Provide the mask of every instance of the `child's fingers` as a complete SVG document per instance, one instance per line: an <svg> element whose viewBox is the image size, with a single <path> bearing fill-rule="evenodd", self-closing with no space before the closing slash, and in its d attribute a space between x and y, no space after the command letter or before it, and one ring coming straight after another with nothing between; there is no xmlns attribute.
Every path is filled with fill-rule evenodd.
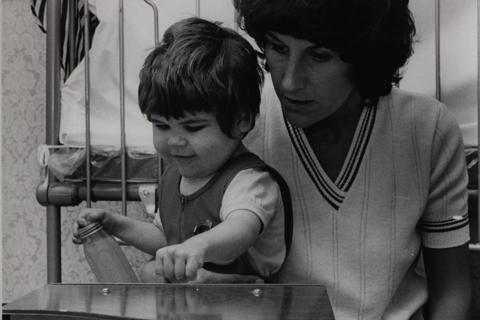
<svg viewBox="0 0 480 320"><path fill-rule="evenodd" d="M77 227L77 231L78 231L78 227L84 227L90 224L91 222L84 217L79 217L77 220L77 224L76 222Z"/></svg>
<svg viewBox="0 0 480 320"><path fill-rule="evenodd" d="M163 265L163 258L162 256L158 254L158 251L156 256L155 263L155 271L156 275L166 278L167 278L165 275Z"/></svg>
<svg viewBox="0 0 480 320"><path fill-rule="evenodd" d="M196 278L197 272L202 266L202 265L198 260L194 259L188 259L185 268L185 275L187 280L192 280Z"/></svg>
<svg viewBox="0 0 480 320"><path fill-rule="evenodd" d="M72 242L75 244L82 244L83 242L84 241L80 240L78 233L78 231L80 227L78 221L73 224L72 237Z"/></svg>
<svg viewBox="0 0 480 320"><path fill-rule="evenodd" d="M169 280L175 280L174 267L172 256L168 253L167 248L160 248L156 253L156 271L157 275L162 276Z"/></svg>
<svg viewBox="0 0 480 320"><path fill-rule="evenodd" d="M83 241L81 240L77 237L73 236L72 238L72 242L77 245L79 245L83 244Z"/></svg>
<svg viewBox="0 0 480 320"><path fill-rule="evenodd" d="M89 224L93 222L101 222L104 218L106 213L107 212L103 209L86 208L81 211L77 220L77 221L81 222L81 225L84 226Z"/></svg>
<svg viewBox="0 0 480 320"><path fill-rule="evenodd" d="M170 280L175 280L174 268L174 264L173 261L170 256L167 255L163 257L163 267L164 277Z"/></svg>
<svg viewBox="0 0 480 320"><path fill-rule="evenodd" d="M75 244L81 244L84 242L78 237L79 229L88 225L94 222L102 222L105 216L106 212L104 209L99 209L85 208L87 209L82 209L78 216L76 221L73 226L73 232L72 242Z"/></svg>
<svg viewBox="0 0 480 320"><path fill-rule="evenodd" d="M79 225L77 220L73 225L72 228L72 232L73 236L78 236L78 233Z"/></svg>
<svg viewBox="0 0 480 320"><path fill-rule="evenodd" d="M181 281L185 280L186 276L185 268L187 261L184 256L176 256L174 262L174 272L175 278L177 281Z"/></svg>
<svg viewBox="0 0 480 320"><path fill-rule="evenodd" d="M210 271L200 268L197 272L195 279L194 279L188 283L243 283L247 284L252 283L258 284L265 283L263 279L257 276L250 275L234 274L223 274Z"/></svg>

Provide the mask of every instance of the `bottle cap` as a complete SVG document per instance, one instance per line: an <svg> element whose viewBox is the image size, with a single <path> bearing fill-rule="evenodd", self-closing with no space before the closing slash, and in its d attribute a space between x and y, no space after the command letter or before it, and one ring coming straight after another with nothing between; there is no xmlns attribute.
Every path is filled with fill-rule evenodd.
<svg viewBox="0 0 480 320"><path fill-rule="evenodd" d="M80 239L84 239L95 233L102 229L103 229L103 227L101 223L95 222L97 223L92 223L86 226L79 229L78 231L78 235Z"/></svg>

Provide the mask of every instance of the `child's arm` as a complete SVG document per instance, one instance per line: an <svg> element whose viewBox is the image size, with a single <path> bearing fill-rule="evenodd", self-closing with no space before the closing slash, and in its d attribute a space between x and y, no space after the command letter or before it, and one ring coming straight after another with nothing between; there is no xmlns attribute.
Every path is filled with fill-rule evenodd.
<svg viewBox="0 0 480 320"><path fill-rule="evenodd" d="M134 219L118 214L114 214L103 209L84 209L80 214L75 225L74 226L73 237L75 243L81 243L78 237L78 229L82 227L94 222L100 222L106 232L119 238L125 242L148 254L155 255L156 249L166 246L166 240L162 231L152 223L142 221Z"/></svg>
<svg viewBox="0 0 480 320"><path fill-rule="evenodd" d="M158 250L156 254L156 273L162 275L167 279L171 281L182 281L194 279L198 270L203 267L204 262L225 263L235 259L242 254L253 245L261 229L261 221L253 212L246 210L237 210L229 214L228 218L210 230L195 236L187 240L181 244L165 247Z"/></svg>

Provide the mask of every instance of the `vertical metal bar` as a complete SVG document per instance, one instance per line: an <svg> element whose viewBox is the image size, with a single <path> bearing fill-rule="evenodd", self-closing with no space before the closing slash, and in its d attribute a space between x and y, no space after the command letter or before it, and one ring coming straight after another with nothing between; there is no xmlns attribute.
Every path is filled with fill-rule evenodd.
<svg viewBox="0 0 480 320"><path fill-rule="evenodd" d="M195 13L196 16L199 17L200 17L201 13L201 0L196 0Z"/></svg>
<svg viewBox="0 0 480 320"><path fill-rule="evenodd" d="M75 46L76 41L77 27L76 21L77 7L77 0L68 0L68 50L69 62L68 64L69 68L68 72L72 73L73 63L75 61L77 61L76 54L77 54ZM67 70L64 71L67 72Z"/></svg>
<svg viewBox="0 0 480 320"><path fill-rule="evenodd" d="M479 146L480 140L480 131L478 128L480 121L480 1L477 1L477 159L480 159L480 150ZM477 210L476 215L477 213L477 241L480 242L480 185L477 181ZM478 170L478 174L477 178L480 183L480 170Z"/></svg>
<svg viewBox="0 0 480 320"><path fill-rule="evenodd" d="M159 37L159 21L158 8L156 4L153 1L149 0L143 0L149 5L150 5L153 11L154 17L154 40L155 46L158 46L159 42L160 42Z"/></svg>
<svg viewBox="0 0 480 320"><path fill-rule="evenodd" d="M150 5L153 11L154 17L154 43L156 48L159 44L160 42L159 31L159 21L158 8L156 4L153 1L149 0L143 0L149 5ZM162 158L157 153L158 179L157 185L159 188L161 181L161 177L164 171L164 163Z"/></svg>
<svg viewBox="0 0 480 320"><path fill-rule="evenodd" d="M126 188L127 190L126 181L126 150L125 127L125 74L124 65L125 61L124 52L124 4L123 0L119 0L119 43L120 47L119 54L119 61L120 83L120 122L121 130L120 134L121 138L121 175L122 197L122 214L126 216L126 199Z"/></svg>
<svg viewBox="0 0 480 320"><path fill-rule="evenodd" d="M48 0L47 5L47 23L46 52L47 56L46 79L46 144L57 144L58 139L57 120L59 112L60 102L60 47L61 43L60 34L61 8L61 2L58 0ZM61 282L61 229L60 216L61 212L60 207L48 205L46 209L47 213L46 221L47 253L47 283L53 283ZM49 173L49 185L55 180L53 175Z"/></svg>
<svg viewBox="0 0 480 320"><path fill-rule="evenodd" d="M435 94L436 98L440 101L442 100L441 75L441 24L440 26L441 18L441 11L440 0L435 0Z"/></svg>
<svg viewBox="0 0 480 320"><path fill-rule="evenodd" d="M88 0L84 0L84 38L85 54L84 58L85 94L85 137L86 159L85 163L86 169L86 202L87 208L91 208L91 139L91 129L90 98L90 89L91 85L90 80L90 62L89 58L90 40L90 26L89 7Z"/></svg>

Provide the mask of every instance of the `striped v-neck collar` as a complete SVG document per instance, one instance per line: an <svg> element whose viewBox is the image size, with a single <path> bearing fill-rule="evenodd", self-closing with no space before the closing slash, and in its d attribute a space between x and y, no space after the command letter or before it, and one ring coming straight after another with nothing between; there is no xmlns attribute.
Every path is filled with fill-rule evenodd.
<svg viewBox="0 0 480 320"><path fill-rule="evenodd" d="M284 116L284 118L288 133L298 155L305 169L318 190L334 209L338 210L344 199L357 174L372 132L375 120L376 110L376 106L364 106L361 116L356 128L352 142L342 167L335 181L332 181L322 168L308 141L303 129L292 126Z"/></svg>

